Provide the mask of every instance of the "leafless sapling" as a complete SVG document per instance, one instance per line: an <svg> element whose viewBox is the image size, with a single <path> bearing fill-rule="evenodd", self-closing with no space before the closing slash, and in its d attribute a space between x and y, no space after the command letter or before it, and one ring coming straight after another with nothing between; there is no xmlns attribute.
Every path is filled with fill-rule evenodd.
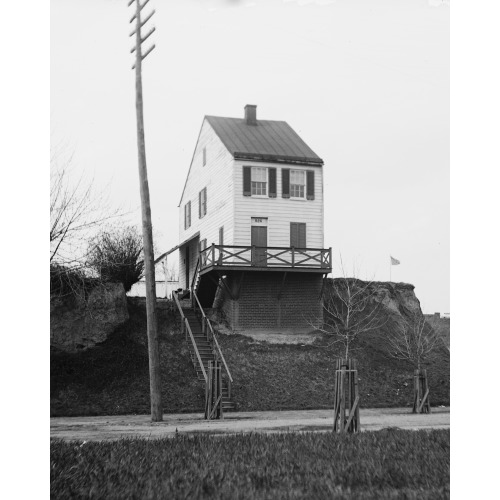
<svg viewBox="0 0 500 500"><path fill-rule="evenodd" d="M413 413L430 413L429 392L427 377L427 371L422 368L423 364L427 359L429 355L435 348L440 336L426 321L425 317L421 314L412 314L407 322L398 325L389 332L387 336L387 340L389 347L389 353L395 358L409 362L414 368L414 392Z"/></svg>
<svg viewBox="0 0 500 500"><path fill-rule="evenodd" d="M388 333L387 340L389 347L389 352L394 358L406 361L412 365L415 369L420 370L423 364L435 347L440 337L434 328L427 324L425 316L413 313L409 318L407 322L399 324Z"/></svg>
<svg viewBox="0 0 500 500"><path fill-rule="evenodd" d="M341 344L346 360L359 337L368 332L380 328L385 323L385 319L379 315L380 303L376 300L377 290L372 281L365 281L355 278L345 276L333 279L329 282L323 295L323 323L318 329L331 339L330 345Z"/></svg>

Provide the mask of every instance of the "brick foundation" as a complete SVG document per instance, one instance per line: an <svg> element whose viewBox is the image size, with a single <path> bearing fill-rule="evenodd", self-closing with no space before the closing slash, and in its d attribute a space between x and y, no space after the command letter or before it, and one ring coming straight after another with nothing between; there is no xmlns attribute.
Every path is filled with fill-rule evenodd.
<svg viewBox="0 0 500 500"><path fill-rule="evenodd" d="M232 294L238 300L232 300L227 292L220 294L217 299L217 305L223 312L230 326L236 329L267 328L297 328L312 329L310 322L317 324L322 321L322 301L320 297L322 286L323 276L319 274L297 273L287 273L285 280L283 272L263 272L253 271L243 273L234 272L227 275L226 282Z"/></svg>

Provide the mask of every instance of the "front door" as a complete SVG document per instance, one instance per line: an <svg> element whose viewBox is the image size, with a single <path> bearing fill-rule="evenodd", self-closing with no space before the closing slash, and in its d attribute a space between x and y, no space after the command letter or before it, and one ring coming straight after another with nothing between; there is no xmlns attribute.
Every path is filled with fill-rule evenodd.
<svg viewBox="0 0 500 500"><path fill-rule="evenodd" d="M251 243L252 247L262 247L260 248L253 248L252 255L252 265L257 266L267 266L267 258L266 254L267 240L267 226L251 226Z"/></svg>

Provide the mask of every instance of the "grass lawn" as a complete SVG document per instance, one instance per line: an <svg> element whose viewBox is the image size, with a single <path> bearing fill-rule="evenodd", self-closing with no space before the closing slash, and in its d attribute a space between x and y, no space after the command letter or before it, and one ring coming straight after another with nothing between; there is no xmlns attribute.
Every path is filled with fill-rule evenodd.
<svg viewBox="0 0 500 500"><path fill-rule="evenodd" d="M331 499L397 498L420 499L449 498L449 468L450 430L415 431L388 430L377 432L367 432L355 435L338 435L331 433L240 434L235 436L217 437L204 435L155 440L122 440L114 442L51 442L51 499L79 498L108 499L188 499L209 498L234 499Z"/></svg>
<svg viewBox="0 0 500 500"><path fill-rule="evenodd" d="M51 416L67 416L145 414L150 413L148 359L145 306L129 301L130 320L115 332L109 340L94 348L75 354L51 352ZM273 344L255 341L245 336L220 334L219 339L234 380L233 395L239 411L291 410L333 408L333 372L334 360L339 354L318 342L312 345ZM163 404L166 413L202 412L204 403L204 386L196 377L184 337L179 333L179 319L166 310L158 310ZM403 363L387 357L382 348L379 337L373 336L366 339L352 355L358 359L359 375L359 387L362 407L387 407L410 406L412 402L413 381L412 368ZM426 367L428 371L431 405L449 405L450 376L449 371L449 352L441 345Z"/></svg>

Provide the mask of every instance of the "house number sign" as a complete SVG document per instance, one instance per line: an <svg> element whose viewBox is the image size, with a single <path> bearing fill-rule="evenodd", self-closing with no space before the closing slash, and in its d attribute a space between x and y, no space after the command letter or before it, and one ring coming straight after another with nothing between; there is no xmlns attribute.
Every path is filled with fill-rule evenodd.
<svg viewBox="0 0 500 500"><path fill-rule="evenodd" d="M268 222L268 218L251 217L252 224L266 225L267 227Z"/></svg>

